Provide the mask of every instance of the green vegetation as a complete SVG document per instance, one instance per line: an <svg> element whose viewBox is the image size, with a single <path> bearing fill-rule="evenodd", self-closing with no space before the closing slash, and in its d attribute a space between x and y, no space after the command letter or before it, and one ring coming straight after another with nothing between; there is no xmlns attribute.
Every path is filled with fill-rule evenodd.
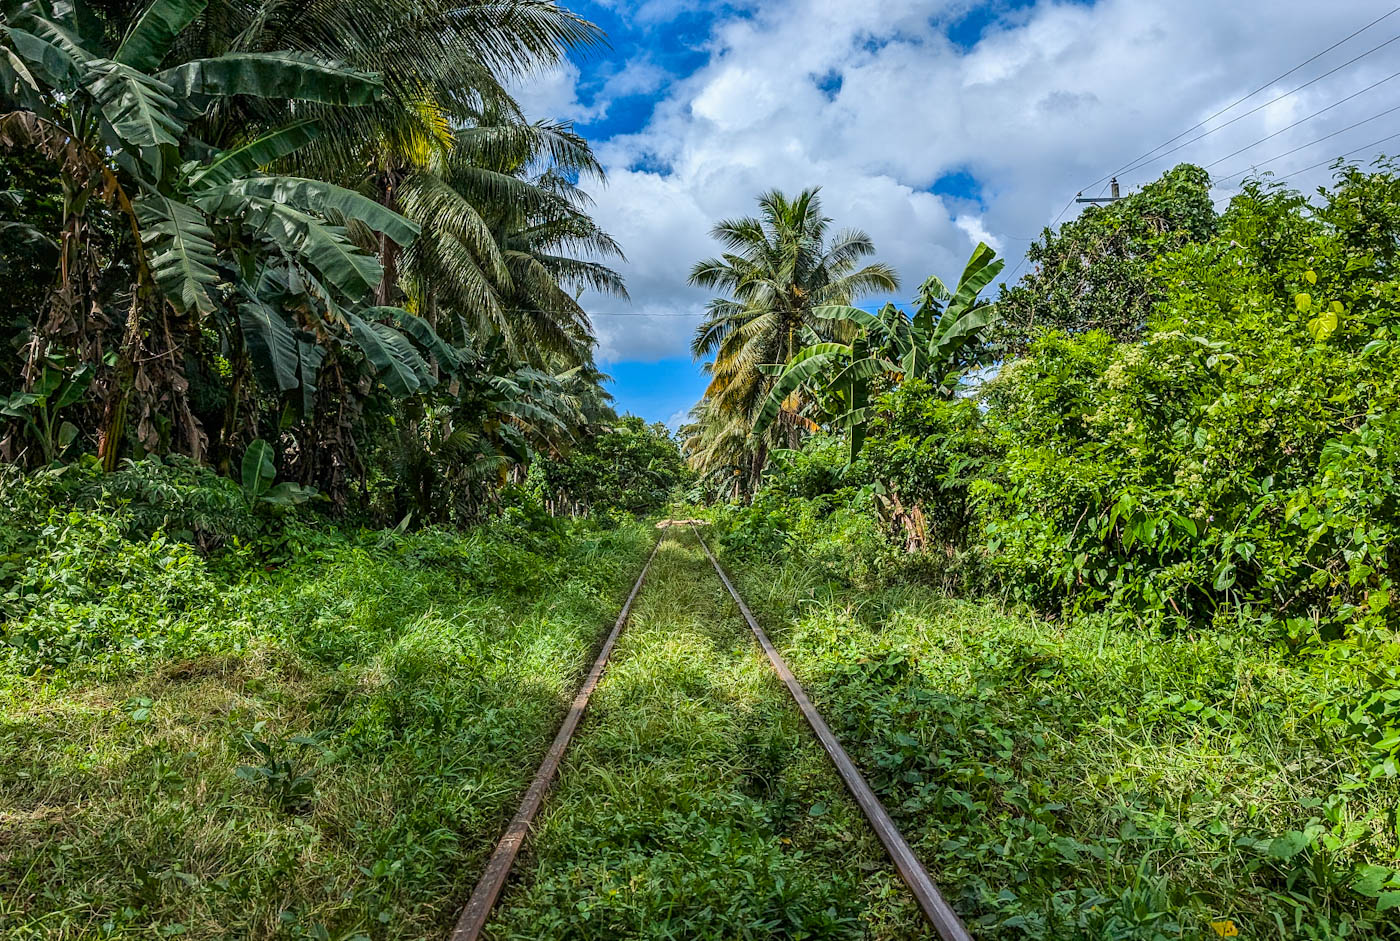
<svg viewBox="0 0 1400 941"><path fill-rule="evenodd" d="M1373 755L1349 731L1373 681L1371 665L1362 659L1300 658L1244 632L1165 636L1092 618L1063 625L981 604L951 600L899 578L877 588L852 586L828 548L845 527L815 521L794 530L790 547L816 542L828 551L814 560L793 547L774 562L727 536L729 565L750 604L973 933L980 938L1193 938L1211 935L1210 920L1230 918L1245 938L1399 938L1400 881L1392 870L1400 840L1395 817L1400 785L1395 777L1372 778Z"/></svg>
<svg viewBox="0 0 1400 941"><path fill-rule="evenodd" d="M969 355L1001 358L991 378L953 385L886 356L869 372L870 400L859 420L821 403L829 385L863 360L829 344L831 369L804 369L817 354L775 365L771 397L823 424L798 447L774 454L753 497L713 511L727 559L788 657L979 937L1196 938L1227 918L1248 938L1400 937L1400 621L1395 605L1400 337L1395 274L1400 252L1400 174L1384 159L1371 171L1339 166L1334 184L1310 201L1282 186L1251 183L1216 216L1204 173L1187 166L1113 207L1091 210L1031 250L1041 267L1002 294ZM866 338L890 332L868 321Z"/></svg>
<svg viewBox="0 0 1400 941"><path fill-rule="evenodd" d="M621 250L588 215L586 187L603 179L589 145L567 125L530 121L504 89L509 81L601 39L595 27L549 1L521 0L466 5L380 0L283 6L180 0L142 2L11 0L0 9L0 153L7 174L0 200L0 268L24 281L0 312L0 459L32 469L96 454L108 472L150 455L187 457L234 477L253 441L266 441L277 476L321 493L338 513L362 507L379 523L465 523L489 516L502 486L539 455L553 457L616 420L593 359L594 335L578 296L586 289L625 297L623 280L607 265Z"/></svg>
<svg viewBox="0 0 1400 941"><path fill-rule="evenodd" d="M0 934L8 938L150 937L424 938L444 935L550 740L653 538L637 523L601 530L585 522L558 524L523 507L469 533L336 531L285 516L266 529L239 511L236 491L220 507L207 480L196 491L144 467L101 482L110 496L90 511L47 509L53 494L7 487L0 561L4 613L0 676ZM126 504L155 480L164 493L202 502L198 509L166 503L170 523L197 526L200 513L251 524L244 537L226 532L222 549L207 556L151 524L156 508Z"/></svg>
<svg viewBox="0 0 1400 941"><path fill-rule="evenodd" d="M978 302L978 295L1001 271L1004 264L987 245L979 243L954 289L950 290L934 275L920 289L917 310L912 317L887 303L877 315L849 306L822 307L812 311L815 317L835 321L856 333L850 343L816 343L800 351L781 367L756 419L753 433L760 435L783 414L784 403L806 383L820 386L819 407L844 432L849 444L851 461L859 454L868 430L871 381L891 378L928 381L948 395L972 367L986 365L981 333L997 318L997 306Z"/></svg>
<svg viewBox="0 0 1400 941"><path fill-rule="evenodd" d="M536 826L519 887L506 893L490 936L498 938L925 938L923 918L747 628L692 534L682 533L664 540L633 615L563 766L559 783Z"/></svg>
<svg viewBox="0 0 1400 941"><path fill-rule="evenodd" d="M783 427L765 426L759 434L754 429L771 385L764 366L784 364L816 339L836 339L829 321L815 313L822 307L850 304L863 295L898 289L898 276L887 265L876 263L857 268L857 264L875 251L871 238L861 230L844 230L827 240L833 220L823 215L819 191L810 188L792 199L775 190L758 197L762 216L720 221L711 232L727 253L695 264L689 281L696 286L728 292L709 302L705 319L696 329L691 348L696 357L715 356L705 367L713 379L692 416L691 437L687 444L693 465L717 494L750 494L758 484L772 448L799 442L804 425L796 416Z"/></svg>
<svg viewBox="0 0 1400 941"><path fill-rule="evenodd" d="M616 509L634 513L650 513L662 510L677 489L688 481L690 476L670 431L660 422L649 425L639 418L628 416L612 428L590 437L555 460L532 464L528 481L554 513L578 515Z"/></svg>
<svg viewBox="0 0 1400 941"><path fill-rule="evenodd" d="M928 277L913 302L866 313L853 304L899 287L861 230L834 231L815 189L759 197L760 215L716 224L722 254L694 266L691 283L717 292L692 342L712 380L682 437L611 409L584 292L625 297L617 244L587 210L603 166L572 127L528 117L505 89L603 38L593 26L548 0L350 0L227 4L195 0L0 0L0 612L0 935L21 939L193 937L371 939L441 937L470 890L655 534L637 520L685 497L708 515L735 574L856 759L979 938L1197 938L1232 921L1246 938L1400 938L1400 167L1344 167L1313 197L1255 180L1218 213L1205 170L1188 165L1031 243L1028 273L984 298L1005 263L978 244L955 286ZM496 937L918 937L925 926L688 535L670 535L492 930Z"/></svg>

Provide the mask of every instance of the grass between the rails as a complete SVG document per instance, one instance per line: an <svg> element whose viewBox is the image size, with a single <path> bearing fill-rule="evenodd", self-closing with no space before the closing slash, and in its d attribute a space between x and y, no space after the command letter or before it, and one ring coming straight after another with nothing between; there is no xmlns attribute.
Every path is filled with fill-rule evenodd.
<svg viewBox="0 0 1400 941"><path fill-rule="evenodd" d="M17 939L136 938L435 938L446 932L542 755L653 538L642 525L542 535L499 525L469 533L341 534L309 526L293 537L321 544L278 572L240 562L235 551L211 561L164 537L128 539L119 516L55 513L20 552L0 557L7 616L0 624L0 936Z"/></svg>
<svg viewBox="0 0 1400 941"><path fill-rule="evenodd" d="M1366 703L1386 705L1400 693L1375 695L1369 672L1397 655L1396 645L1293 654L1243 634L1165 634L1089 621L1068 624L1007 615L992 605L948 600L925 588L898 586L862 590L830 577L810 560L728 560L739 588L950 899L978 938L1139 939L1215 937L1229 919L1242 938L1400 938L1400 779L1375 772L1372 746L1354 730L1367 719Z"/></svg>
<svg viewBox="0 0 1400 941"><path fill-rule="evenodd" d="M712 570L692 533L668 534L574 742L488 934L495 939L584 938L890 938L927 937L917 908Z"/></svg>

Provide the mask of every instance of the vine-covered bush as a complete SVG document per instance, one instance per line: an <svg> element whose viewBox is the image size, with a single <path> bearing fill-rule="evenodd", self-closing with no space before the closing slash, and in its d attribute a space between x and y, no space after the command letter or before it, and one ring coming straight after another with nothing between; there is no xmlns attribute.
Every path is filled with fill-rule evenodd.
<svg viewBox="0 0 1400 941"><path fill-rule="evenodd" d="M1394 472L1400 457L1400 283L1394 276L1400 249L1400 179L1388 163L1372 173L1346 169L1315 205L1284 189L1252 185L1225 211L1217 237L1159 258L1151 273L1162 300L1141 339L1120 342L1101 330L1043 335L970 400L941 401L912 381L881 399L864 458L886 488L920 507L930 543L967 562L1005 594L1049 610L1107 610L1179 628L1249 621L1294 644L1351 630L1393 630L1397 622L1392 599L1400 493Z"/></svg>
<svg viewBox="0 0 1400 941"><path fill-rule="evenodd" d="M1030 244L1027 254L1030 270L1015 287L1004 288L998 301L1000 321L994 330L996 341L1007 354L1022 355L1035 338L1056 329L1073 335L1099 329L1119 340L1137 338L1145 328L1156 304L1163 299L1163 286L1153 270L1159 259L1184 247L1205 242L1218 232L1219 219L1213 207L1209 175L1198 166L1183 163L1139 191L1107 205L1088 207L1082 215Z"/></svg>

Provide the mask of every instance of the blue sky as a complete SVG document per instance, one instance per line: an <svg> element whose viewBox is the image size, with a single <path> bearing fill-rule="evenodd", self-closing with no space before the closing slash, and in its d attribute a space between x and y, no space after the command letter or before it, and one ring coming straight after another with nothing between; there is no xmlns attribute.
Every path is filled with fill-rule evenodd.
<svg viewBox="0 0 1400 941"><path fill-rule="evenodd" d="M1170 5L1151 0L879 0L561 0L606 31L610 42L555 71L521 80L516 91L528 115L575 121L608 168L609 183L594 191L596 216L622 244L631 302L585 294L600 340L599 357L621 410L676 424L699 397L707 381L686 350L707 296L685 284L693 262L714 252L707 230L719 218L751 214L756 193L821 185L828 216L873 235L879 257L901 272L900 302L931 272L953 278L978 240L985 240L1017 266L1030 238L1060 213L1079 190L1387 11L1388 0L1348 0L1319 22L1313 0L1175 0ZM1371 116L1392 103L1394 92L1382 87L1235 156L1230 154L1389 74L1389 61L1378 53L1162 160L1123 174L1129 190L1187 158L1225 174L1257 164L1284 174L1381 137L1393 129L1370 123L1275 164L1270 158ZM1400 31L1400 14L1251 99L1249 108L1353 57ZM1307 190L1326 176L1320 169L1292 182Z"/></svg>

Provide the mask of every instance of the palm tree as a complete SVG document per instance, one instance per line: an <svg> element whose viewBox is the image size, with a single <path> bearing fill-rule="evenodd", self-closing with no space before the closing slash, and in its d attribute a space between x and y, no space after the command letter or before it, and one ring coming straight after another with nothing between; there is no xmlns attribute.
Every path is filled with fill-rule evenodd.
<svg viewBox="0 0 1400 941"><path fill-rule="evenodd" d="M541 367L553 355L563 355L566 369L591 363L592 327L578 299L579 291L591 289L626 298L621 275L597 259L622 258L619 246L585 212L590 200L577 181L604 179L602 169L585 141L564 124L516 122L497 112L483 117L483 123L456 131L454 145L404 180L400 192L403 211L421 227L423 235L405 255L404 282L420 310L448 331L458 318L469 333L463 340L500 337L511 356Z"/></svg>
<svg viewBox="0 0 1400 941"><path fill-rule="evenodd" d="M706 368L712 380L705 394L704 421L729 425L731 433L717 434L716 441L732 440L732 428L752 429L773 381L762 368L766 364L784 364L815 339L837 337L831 322L814 317L815 308L849 304L865 294L898 290L898 278L892 267L879 263L856 267L876 250L870 237L859 229L840 231L827 242L832 220L823 214L818 189L812 188L792 199L775 190L759 197L760 217L720 221L711 233L727 249L723 255L697 263L690 276L691 284L727 293L712 300L691 344L695 357L714 356ZM776 425L748 441L742 488L751 492L758 483L770 449L781 441ZM703 473L711 471L709 450L695 451L694 465ZM789 420L786 437L793 445L805 424Z"/></svg>
<svg viewBox="0 0 1400 941"><path fill-rule="evenodd" d="M952 291L936 276L929 277L920 288L917 310L912 318L890 303L876 315L847 305L815 309L815 317L849 326L855 334L849 343L825 342L809 345L782 367L768 371L778 375L754 424L754 434L762 434L783 412L785 401L803 387L813 389L835 423L845 430L852 462L864 443L872 379L893 383L912 377L928 380L941 395L950 396L963 375L971 368L986 364L982 334L998 318L997 304L978 301L979 294L1005 266L988 246L979 242Z"/></svg>

